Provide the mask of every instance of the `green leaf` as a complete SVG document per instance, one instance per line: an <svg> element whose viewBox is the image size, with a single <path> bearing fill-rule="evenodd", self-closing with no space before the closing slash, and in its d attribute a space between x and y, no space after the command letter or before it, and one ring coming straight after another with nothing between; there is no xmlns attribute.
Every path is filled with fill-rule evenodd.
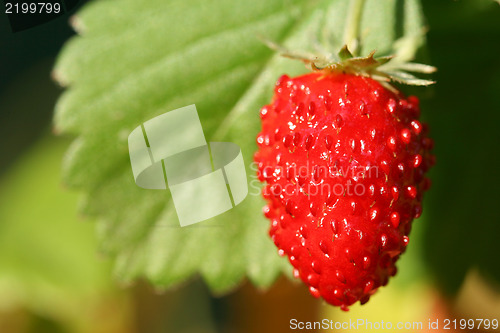
<svg viewBox="0 0 500 333"><path fill-rule="evenodd" d="M80 34L67 44L58 60L54 73L59 82L70 87L60 99L56 109L55 124L57 132L77 134L77 138L66 155L63 176L65 183L86 193L82 210L87 215L97 217L102 251L116 258L116 275L125 282L144 275L160 288L172 286L199 272L213 290L221 292L234 287L246 276L257 286L268 287L282 271L289 274L291 269L287 261L279 256L267 234L268 224L261 212L263 203L251 163L256 146L254 142L260 127L258 109L270 100L275 82L281 74L298 75L306 70L300 62L280 57L266 47L257 36L275 41L292 50L314 49L326 35L330 44L327 48L336 54L341 47L347 9L346 0L317 1L295 0L280 1L228 0L213 2L202 0L148 1L123 0L94 2L85 7L73 21ZM143 190L134 184L128 155L127 136L137 126L154 116L194 103L197 107L207 140L234 142L241 147L247 169L250 193L243 203L230 211L207 221L188 227L180 228L168 191ZM377 11L377 15L364 14L361 23L362 30L361 47L390 53L394 40L404 37L422 34L420 9L417 0L404 0L404 11L396 10L401 2L372 0L366 2L366 11Z"/></svg>

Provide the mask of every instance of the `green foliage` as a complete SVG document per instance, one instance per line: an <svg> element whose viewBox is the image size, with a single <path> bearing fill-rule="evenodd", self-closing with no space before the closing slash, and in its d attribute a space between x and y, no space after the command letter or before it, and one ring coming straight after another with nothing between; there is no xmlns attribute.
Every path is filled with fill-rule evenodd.
<svg viewBox="0 0 500 333"><path fill-rule="evenodd" d="M254 170L250 166L255 146L255 138L260 128L257 110L271 98L274 83L281 74L296 75L306 70L300 62L282 58L274 54L258 40L259 35L282 44L291 49L314 49L316 36L322 41L328 40L332 52L337 52L343 44L344 29L348 15L348 2L343 0L311 1L224 0L215 2L201 0L147 1L124 0L94 2L85 7L72 22L80 34L67 44L59 58L53 74L61 84L70 86L57 105L55 125L58 132L75 134L77 138L64 159L64 183L84 192L83 214L97 217L102 251L116 258L116 275L125 282L144 275L158 287L170 287L199 272L214 291L221 292L237 285L245 275L257 286L268 287L282 270L289 273L290 265L276 254L276 250L267 235L268 223L261 214L263 202L257 192ZM196 225L180 228L168 191L143 190L135 185L130 168L127 145L128 134L141 123L157 115L192 103L196 104L207 140L235 142L242 148L250 185L250 194L244 202L227 213ZM381 56L394 53L410 59L423 42L422 14L417 0L395 1L366 0L360 25L361 52L368 53L376 48Z"/></svg>
<svg viewBox="0 0 500 333"><path fill-rule="evenodd" d="M9 171L0 180L0 295L0 308L9 308L9 306L25 306L48 316L68 318L88 318L81 308L81 302L98 301L114 292L109 276L110 265L96 257L95 252L96 241L92 225L84 223L76 218L77 194L68 194L59 184L60 156L68 145L67 141L50 138L41 141Z"/></svg>
<svg viewBox="0 0 500 333"><path fill-rule="evenodd" d="M453 3L446 3L427 0L423 5L431 27L428 38L430 56L439 70L434 78L438 81L434 96L422 105L423 115L431 126L431 135L436 139L435 152L438 161L431 174L433 184L424 206L429 223L424 233L426 261L443 289L452 294L457 291L470 267L476 268L490 280L500 281L500 274L498 237L500 233L500 212L497 205L500 201L500 179L498 175L498 155L500 139L498 128L500 121L500 100L497 95L500 90L500 64L497 59L500 49L500 5L491 1L466 1L460 6ZM459 22L443 20L442 12L461 13L462 18Z"/></svg>

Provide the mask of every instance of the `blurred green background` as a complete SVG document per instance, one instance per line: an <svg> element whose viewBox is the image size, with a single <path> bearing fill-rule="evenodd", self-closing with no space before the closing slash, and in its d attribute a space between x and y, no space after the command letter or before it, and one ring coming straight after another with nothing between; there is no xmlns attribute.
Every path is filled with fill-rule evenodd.
<svg viewBox="0 0 500 333"><path fill-rule="evenodd" d="M0 15L0 333L41 332L145 332L287 332L289 319L312 320L326 317L338 320L360 317L373 320L414 321L432 318L500 318L500 209L500 180L498 163L500 159L500 5L484 0L450 1L424 0L423 7L429 28L426 52L430 63L439 69L434 78L439 83L431 88L407 89L422 99L422 117L430 124L438 162L431 175L433 186L425 200L424 215L414 225L410 248L400 261L398 276L364 307L355 306L346 314L311 298L302 286L282 278L267 292L258 291L247 282L233 293L219 297L212 296L206 285L197 278L165 293L157 293L147 282L141 281L131 286L120 285L113 279L110 260L99 254L94 222L78 215L78 194L61 186L61 161L72 137L53 136L51 120L55 103L62 90L51 79L50 74L56 57L64 42L73 34L67 23L68 17L63 17L39 27L14 34L10 32L5 15Z"/></svg>

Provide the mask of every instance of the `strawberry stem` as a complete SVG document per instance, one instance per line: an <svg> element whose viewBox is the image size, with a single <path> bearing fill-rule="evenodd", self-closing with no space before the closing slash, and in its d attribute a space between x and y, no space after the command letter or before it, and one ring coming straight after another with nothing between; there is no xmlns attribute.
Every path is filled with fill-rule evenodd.
<svg viewBox="0 0 500 333"><path fill-rule="evenodd" d="M346 27L344 31L344 35L343 39L344 43L354 56L358 55L359 39L359 31L361 19L362 11L366 0L350 0L350 2L346 24Z"/></svg>
<svg viewBox="0 0 500 333"><path fill-rule="evenodd" d="M292 51L278 44L264 38L261 38L270 48L279 52L282 56L303 61L311 70L327 72L338 72L371 77L376 80L389 89L393 90L396 89L389 84L392 81L403 84L418 86L426 86L436 82L426 79L421 79L408 72L428 74L434 72L436 68L423 64L413 63L408 59L398 57L398 50L395 51L396 55L375 57L375 50L372 50L368 55L360 56L361 35L360 33L362 14L365 4L365 0L350 0L345 27L343 39L344 45L336 55L329 52L316 54L299 50Z"/></svg>

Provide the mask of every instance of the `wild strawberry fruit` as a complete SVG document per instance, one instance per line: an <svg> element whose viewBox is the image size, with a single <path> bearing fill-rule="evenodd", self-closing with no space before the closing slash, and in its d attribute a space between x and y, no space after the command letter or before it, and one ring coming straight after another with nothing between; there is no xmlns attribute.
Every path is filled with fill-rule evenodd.
<svg viewBox="0 0 500 333"><path fill-rule="evenodd" d="M407 98L393 88L389 89L368 75L359 75L353 71L337 70L338 66L313 72L293 78L284 75L277 81L272 102L261 109L262 131L257 137L258 149L255 155L259 179L264 182L263 195L267 202L263 212L271 222L270 234L281 255L286 255L294 268L294 275L307 285L311 294L345 310L355 302L366 303L379 287L387 284L389 278L397 273L395 263L408 245L412 221L422 214L422 196L431 183L425 174L434 162L430 152L433 142L427 136L427 126L419 121L419 100L412 96Z"/></svg>

